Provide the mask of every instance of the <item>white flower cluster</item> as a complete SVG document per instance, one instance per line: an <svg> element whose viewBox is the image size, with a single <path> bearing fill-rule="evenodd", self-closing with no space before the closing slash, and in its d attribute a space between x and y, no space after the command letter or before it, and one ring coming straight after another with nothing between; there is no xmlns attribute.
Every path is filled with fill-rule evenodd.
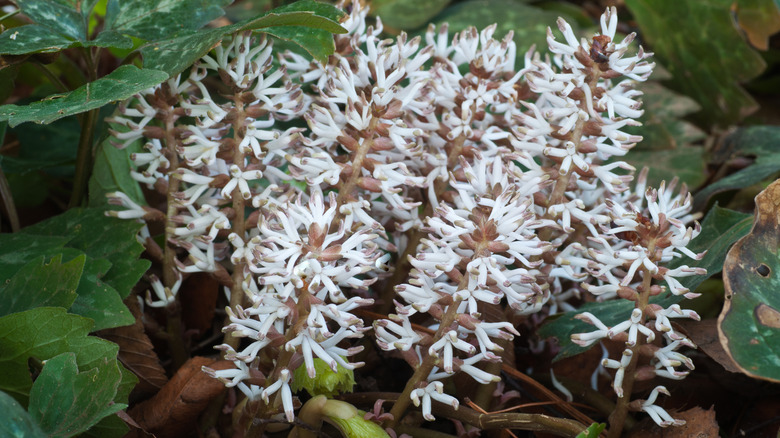
<svg viewBox="0 0 780 438"><path fill-rule="evenodd" d="M564 40L547 35L552 58L528 52L523 69L515 68L516 50L511 34L495 40L495 26L449 34L446 26L429 28L424 38L381 39L381 21L366 25L367 10L355 0L342 24L349 33L335 36L336 52L324 65L287 51L274 68L272 42L241 33L197 63L187 78L174 78L120 106L113 134L123 148L143 139L145 152L133 153L133 178L167 195L166 213L136 204L122 193L113 194L119 217L166 222L165 258L176 271L167 285L153 277L154 307L175 305L182 274L209 271L229 289L232 306L227 309L230 322L223 330L247 342L219 346L236 369L207 372L252 399L282 407L288 422L294 419L294 364L302 364L310 378L316 377L315 358L324 361L334 372L362 365L349 359L361 350L355 343L368 329L354 311L378 301L395 304L395 313L374 321L377 346L402 355L421 375L408 386L401 403L421 404L424 418L432 420L431 399L458 407L457 398L444 393L442 380L461 371L483 385L500 379L478 365L501 360L502 345L519 334L506 315L574 309L569 301L584 290L604 299L659 295L667 288L673 295L693 296L677 279L703 273L699 268L664 266L679 256L698 257L685 247L698 233L686 194L673 195L673 186L647 189L643 175L632 191L633 166L609 158L622 156L642 138L625 132L642 113L634 82L646 80L653 68L642 49L628 57L632 34L616 44L617 15L613 7L601 17L601 35L579 42L565 20L557 22ZM676 305L665 309L654 304L636 308L626 321L609 328L590 313L580 316L599 330L574 336L574 341L586 346L605 338L625 339L627 349L620 361L605 359L603 366L617 370L614 388L622 397L622 380L636 356L634 347L661 335L666 341L650 363L656 375L680 379L694 365L676 349L692 343L672 328L669 318L699 316ZM661 387L640 407L661 424L670 424L670 416L653 402ZM309 129L283 126L292 119L304 120ZM373 289L385 281L390 295ZM219 92L209 83L221 80Z"/></svg>

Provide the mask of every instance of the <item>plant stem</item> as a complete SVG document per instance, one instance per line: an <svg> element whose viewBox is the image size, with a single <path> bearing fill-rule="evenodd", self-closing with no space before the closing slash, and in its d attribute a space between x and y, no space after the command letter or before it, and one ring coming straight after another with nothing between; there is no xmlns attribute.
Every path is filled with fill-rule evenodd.
<svg viewBox="0 0 780 438"><path fill-rule="evenodd" d="M12 232L16 232L20 229L20 225L18 216L10 186L1 167L0 170L0 196L5 207L8 217ZM0 141L2 141L1 137Z"/></svg>
<svg viewBox="0 0 780 438"><path fill-rule="evenodd" d="M607 438L619 438L626 423L626 418L636 375L635 373L639 359L639 351L642 343L645 339L644 335L638 334L636 345L630 348L632 355L631 360L624 373L624 377L622 385L623 393L623 397L618 398L615 409L609 417L609 422L610 426ZM641 271L643 280L642 284L638 289L639 293L636 308L642 310L642 315L639 324L644 324L645 320L645 309L649 302L652 275L646 267L642 266ZM647 251L650 255L655 253L655 239L651 239L647 247Z"/></svg>
<svg viewBox="0 0 780 438"><path fill-rule="evenodd" d="M73 190L68 206L70 209L81 205L85 194L87 190L88 181L91 173L93 140L95 126L99 109L94 109L87 112L82 122L81 130L77 154L76 167Z"/></svg>
<svg viewBox="0 0 780 438"><path fill-rule="evenodd" d="M16 10L10 12L2 16L0 16L0 22L1 22L16 15L20 13L20 9L16 9Z"/></svg>
<svg viewBox="0 0 780 438"><path fill-rule="evenodd" d="M31 64L36 67L59 91L63 93L67 93L70 91L63 81L61 81L59 77L54 74L42 63L38 61L35 61Z"/></svg>

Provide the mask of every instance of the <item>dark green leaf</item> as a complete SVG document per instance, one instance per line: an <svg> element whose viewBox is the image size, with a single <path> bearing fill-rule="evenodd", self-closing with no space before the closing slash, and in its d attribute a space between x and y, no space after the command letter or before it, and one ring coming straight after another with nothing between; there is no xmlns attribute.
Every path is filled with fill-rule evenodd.
<svg viewBox="0 0 780 438"><path fill-rule="evenodd" d="M656 80L640 83L637 88L643 92L643 106L644 114L639 119L643 126L627 128L626 132L643 136L642 142L638 143L634 150L650 150L673 149L684 146L704 138L705 133L691 123L684 121L682 118L700 110L700 106L691 98L674 92L660 85Z"/></svg>
<svg viewBox="0 0 780 438"><path fill-rule="evenodd" d="M66 263L62 263L62 255L56 255L46 264L45 257L41 256L24 266L12 277L0 285L0 316L44 306L70 308L77 296L76 291L80 280L86 257L82 255Z"/></svg>
<svg viewBox="0 0 780 438"><path fill-rule="evenodd" d="M71 5L51 0L21 0L17 2L22 12L35 23L46 27L59 34L70 38L74 40L86 40L87 35L86 22L83 15Z"/></svg>
<svg viewBox="0 0 780 438"><path fill-rule="evenodd" d="M33 171L46 169L48 173L54 172L56 176L69 177L73 175L78 141L80 134L80 126L76 118L66 118L47 125L39 125L23 124L9 131L16 136L20 144L18 155L4 158L2 165L5 172L22 174Z"/></svg>
<svg viewBox="0 0 780 438"><path fill-rule="evenodd" d="M376 0L371 3L371 14L381 18L383 24L394 29L409 31L428 24L431 20L449 4L450 0Z"/></svg>
<svg viewBox="0 0 780 438"><path fill-rule="evenodd" d="M719 337L722 346L735 363L745 374L758 378L780 383L780 287L780 220L777 213L780 208L780 181L776 181L756 197L756 216L751 232L737 242L729 252L723 268L726 295L723 309L718 320Z"/></svg>
<svg viewBox="0 0 780 438"><path fill-rule="evenodd" d="M112 266L102 280L117 290L122 298L126 298L143 273L148 269L150 261L138 259L144 247L136 240L135 236L142 225L133 221L106 217L103 209L73 209L53 218L22 230L23 232L41 235L65 235L73 237L66 246L80 250L95 259L107 259Z"/></svg>
<svg viewBox="0 0 780 438"><path fill-rule="evenodd" d="M265 15L240 22L229 26L181 35L171 39L152 43L141 49L145 67L167 72L173 76L185 70L206 54L227 35L244 30L266 29L278 33L280 37L294 41L322 60L333 51L333 41L330 32L345 32L333 19L344 13L331 6L315 2L310 1L296 3L273 11ZM313 11L299 10L309 5ZM300 29L300 25L307 29Z"/></svg>
<svg viewBox="0 0 780 438"><path fill-rule="evenodd" d="M21 267L41 256L50 256L56 254L62 253L62 249L71 238L64 236L37 236L21 232L19 233L6 233L0 234L0 280L10 279Z"/></svg>
<svg viewBox="0 0 780 438"><path fill-rule="evenodd" d="M106 139L98 147L93 170L89 184L89 206L94 207L108 207L106 194L118 191L123 192L139 205L146 205L143 193L138 182L131 177L130 172L134 167L130 158L131 153L139 151L138 143L121 150L113 146L110 139Z"/></svg>
<svg viewBox="0 0 780 438"><path fill-rule="evenodd" d="M46 360L65 352L73 352L76 356L77 366L81 369L103 368L109 366L116 366L117 345L99 338L87 336L93 324L90 319L66 313L66 309L44 307L0 317L0 349L3 353L0 357L0 390L7 392L23 405L27 404L32 383L27 361L32 357L38 360Z"/></svg>
<svg viewBox="0 0 780 438"><path fill-rule="evenodd" d="M45 26L31 24L8 29L0 35L0 55L21 55L31 53L55 52L78 45L78 42L54 32L49 28Z"/></svg>
<svg viewBox="0 0 780 438"><path fill-rule="evenodd" d="M626 3L639 25L643 36L659 59L674 77L673 87L691 96L701 104L703 110L696 115L705 123L726 126L741 119L755 110L758 105L738 84L758 76L763 70L765 65L760 55L747 44L734 26L731 9L733 0L704 0L689 2L682 2L674 0L627 0Z"/></svg>
<svg viewBox="0 0 780 438"><path fill-rule="evenodd" d="M101 419L126 407L128 405L112 403L122 376L115 360L112 366L96 367L79 373L75 353L67 352L47 360L40 374L32 386L28 411L46 433L52 436L63 437L71 437L87 430Z"/></svg>
<svg viewBox="0 0 780 438"><path fill-rule="evenodd" d="M133 324L134 318L129 310L123 302L118 291L105 281L106 273L112 268L112 264L106 259L93 259L89 258L84 270L81 282L77 290L78 296L70 309L71 313L90 318L95 322L93 331Z"/></svg>
<svg viewBox="0 0 780 438"><path fill-rule="evenodd" d="M106 15L106 30L110 30L144 39L148 41L155 41L163 39L184 31L193 31L201 28L211 21L223 15L223 7L231 3L230 0L109 0Z"/></svg>
<svg viewBox="0 0 780 438"><path fill-rule="evenodd" d="M24 122L33 121L37 123L48 123L67 116L76 114L100 107L114 101L124 100L143 90L155 86L169 77L165 72L148 69L140 69L131 65L124 65L104 77L65 94L51 96L45 99L25 106L7 105L0 107L0 120L7 120L12 127Z"/></svg>
<svg viewBox="0 0 780 438"><path fill-rule="evenodd" d="M560 14L533 7L514 0L475 0L455 4L436 17L434 22L438 25L448 21L450 33L463 30L471 26L482 29L492 24L497 24L494 38L500 39L510 31L514 32L514 40L517 45L517 59L522 62L523 55L535 43L537 50L545 51L547 47L546 36L547 28L555 23ZM575 32L577 32L576 21L570 20Z"/></svg>
<svg viewBox="0 0 780 438"><path fill-rule="evenodd" d="M703 148L694 146L681 146L673 149L647 150L632 150L626 156L618 158L627 162L638 169L650 165L648 177L648 182L651 186L658 187L661 181L670 182L675 176L690 187L696 187L703 183L705 179L704 173L706 162Z"/></svg>
<svg viewBox="0 0 780 438"><path fill-rule="evenodd" d="M701 267L708 270L707 275L681 277L680 281L684 287L694 290L707 278L719 272L729 247L748 232L752 216L715 206L703 221L701 233L687 246L695 253L707 252L702 260L678 259L671 264L670 268L686 265L693 267ZM596 302L586 303L577 310L554 316L539 329L539 337L555 337L561 348L554 360L558 360L577 355L587 350L591 347L581 347L571 341L570 334L592 332L594 327L575 318L575 316L584 312L590 312L608 326L613 326L627 319L635 304L626 300L614 300L600 303ZM652 298L651 302L667 307L682 300L682 296L675 296L667 293L666 296Z"/></svg>
<svg viewBox="0 0 780 438"><path fill-rule="evenodd" d="M45 438L47 437L24 408L14 399L9 395L4 392L0 391L0 436L11 438Z"/></svg>

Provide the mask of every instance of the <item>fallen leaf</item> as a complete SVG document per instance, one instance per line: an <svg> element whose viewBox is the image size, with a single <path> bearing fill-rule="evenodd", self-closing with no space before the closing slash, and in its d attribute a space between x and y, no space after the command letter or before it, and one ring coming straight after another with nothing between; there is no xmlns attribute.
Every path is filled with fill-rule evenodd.
<svg viewBox="0 0 780 438"><path fill-rule="evenodd" d="M734 4L739 25L751 44L757 49L765 51L769 49L769 37L780 30L780 8L776 2L772 0L739 0Z"/></svg>
<svg viewBox="0 0 780 438"><path fill-rule="evenodd" d="M714 318L698 322L690 320L675 322L675 325L682 327L683 331L689 339L693 341L699 349L712 359L719 364L726 370L735 373L740 373L741 371L724 349L720 342L717 329L717 322Z"/></svg>
<svg viewBox="0 0 780 438"><path fill-rule="evenodd" d="M225 369L235 366L229 361L217 361L202 357L193 357L180 368L167 384L152 398L134 407L129 413L132 417L144 431L152 433L159 438L164 438L185 436L197 423L198 417L203 411L211 400L222 392L225 388L223 384L217 380L206 375L201 368L207 366L213 369Z"/></svg>
<svg viewBox="0 0 780 438"><path fill-rule="evenodd" d="M189 330L193 329L198 331L198 337L211 330L214 317L214 313L220 289L220 286L216 279L207 273L195 273L185 279L180 292L180 300L182 307L182 318L186 328Z"/></svg>
<svg viewBox="0 0 780 438"><path fill-rule="evenodd" d="M636 428L632 429L630 436L634 438L719 438L719 427L716 420L716 414L713 407L707 410L695 406L694 408L680 412L670 412L673 418L683 420L687 423L681 426L662 428L658 426L649 419L638 424Z"/></svg>
<svg viewBox="0 0 780 438"><path fill-rule="evenodd" d="M140 316L140 307L134 295L125 300L125 303L135 318L135 323L132 325L103 330L98 333L100 337L118 344L120 348L118 358L122 364L138 377L139 383L134 389L134 396L144 398L158 392L168 381L165 371L161 365L158 357L149 338L146 334Z"/></svg>
<svg viewBox="0 0 780 438"><path fill-rule="evenodd" d="M780 244L780 180L776 180L756 197L755 219L751 232L739 240L728 253L723 270L725 297L724 307L718 319L719 339L725 350L742 372L752 377L780 383L780 262L778 251Z"/></svg>

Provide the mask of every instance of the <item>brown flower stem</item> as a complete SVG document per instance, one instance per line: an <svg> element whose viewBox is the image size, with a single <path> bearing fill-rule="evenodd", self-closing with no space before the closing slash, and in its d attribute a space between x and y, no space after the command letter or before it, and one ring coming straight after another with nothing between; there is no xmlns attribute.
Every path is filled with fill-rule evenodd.
<svg viewBox="0 0 780 438"><path fill-rule="evenodd" d="M428 234L418 228L414 228L408 238L407 245L403 253L397 260L392 277L386 282L379 299L380 303L377 309L377 313L387 314L393 310L393 299L395 295L395 286L402 284L408 277L411 266L408 258L415 255L421 239ZM461 135L453 141L448 155L447 166L448 171L454 169L463 151L466 136ZM434 190L437 198L440 198L449 185L448 180L436 180L434 183ZM422 217L424 218L434 216L433 208L431 203L427 201Z"/></svg>
<svg viewBox="0 0 780 438"><path fill-rule="evenodd" d="M176 225L172 219L178 212L177 201L175 195L180 189L180 179L169 176L167 190L167 206L165 224L165 243L163 249L163 257L162 280L164 286L171 289L178 279L176 263L176 249L170 241L175 236L174 232ZM167 339L172 359L173 369L177 369L188 360L189 354L184 344L183 333L183 326L181 318L181 306L177 299L166 308L167 314ZM172 106L165 113L165 138L163 139L170 165L168 175L172 175L180 165L176 149L177 143L175 132L175 117Z"/></svg>
<svg viewBox="0 0 780 438"><path fill-rule="evenodd" d="M244 152L238 146L242 140L241 136L245 133L245 125L247 116L244 110L244 103L242 99L242 93L235 93L233 103L235 107L236 117L232 125L234 136L233 164L239 167L242 172L246 169ZM231 227L232 231L238 235L240 239L244 240L246 231L245 205L245 201L239 187L237 185L232 194L232 206L236 216L232 219ZM233 267L232 278L233 283L231 288L230 307L234 309L242 303L244 296L243 288L245 261L242 259ZM235 349L239 346L240 339L232 336L226 333L224 339L224 343ZM226 316L224 326L230 324L229 318Z"/></svg>
<svg viewBox="0 0 780 438"><path fill-rule="evenodd" d="M426 380L437 362L438 356L428 354L423 360L407 383L401 396L394 404L389 413L394 417L386 423L386 427L392 428L398 423L405 412L411 401L410 396L412 391L417 388L418 384ZM449 331L458 314L457 310L459 302L454 301L448 305L446 312L442 316L438 330L433 337L433 344L440 339ZM465 288L468 283L469 275L464 275L458 286L458 290Z"/></svg>
<svg viewBox="0 0 780 438"><path fill-rule="evenodd" d="M635 380L637 364L639 360L639 351L642 344L645 340L644 335L638 334L637 344L630 348L633 353L629 364L626 368L622 385L623 391L623 397L618 398L615 409L609 417L609 425L608 438L619 438L627 421L628 409ZM645 319L645 310L649 302L652 276L648 269L642 266L640 271L643 279L642 285L638 289L639 293L635 308L639 309L643 312L639 323L644 325ZM655 239L651 239L648 245L647 252L651 254L655 254Z"/></svg>

